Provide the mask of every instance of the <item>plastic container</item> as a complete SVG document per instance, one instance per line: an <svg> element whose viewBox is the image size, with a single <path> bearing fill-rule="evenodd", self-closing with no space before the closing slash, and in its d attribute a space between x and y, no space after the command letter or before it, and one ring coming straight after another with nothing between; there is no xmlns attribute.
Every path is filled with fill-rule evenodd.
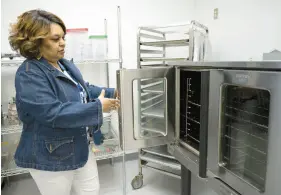
<svg viewBox="0 0 281 195"><path fill-rule="evenodd" d="M106 57L107 41L107 35L92 35L90 36L89 37L90 42L91 41L93 57L94 60L98 61L102 61L106 60L107 56Z"/></svg>
<svg viewBox="0 0 281 195"><path fill-rule="evenodd" d="M73 59L75 62L84 60L86 55L87 58L87 51L90 52L91 50L90 41L89 43L88 34L88 29L86 28L77 28L73 29L67 29L66 39L65 58L69 59L69 60L73 58Z"/></svg>
<svg viewBox="0 0 281 195"><path fill-rule="evenodd" d="M101 126L101 130L102 134L108 134L111 128L111 114L109 113L103 113L103 125Z"/></svg>
<svg viewBox="0 0 281 195"><path fill-rule="evenodd" d="M8 106L8 110L7 117L9 125L17 125L21 124L21 122L18 117L17 109L16 106L15 99L13 96L13 100L10 102L9 102Z"/></svg>

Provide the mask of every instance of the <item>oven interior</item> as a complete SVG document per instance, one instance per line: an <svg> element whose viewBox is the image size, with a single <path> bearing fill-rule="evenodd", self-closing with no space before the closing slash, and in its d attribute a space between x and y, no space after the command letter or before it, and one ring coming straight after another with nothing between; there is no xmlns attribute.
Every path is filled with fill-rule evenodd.
<svg viewBox="0 0 281 195"><path fill-rule="evenodd" d="M191 147L197 151L199 151L200 141L200 123L201 91L201 71L193 71L181 70L180 75L180 132L179 137L182 142L190 147Z"/></svg>
<svg viewBox="0 0 281 195"><path fill-rule="evenodd" d="M267 163L268 141L269 110L270 98L270 94L268 90L252 88L240 86L228 85L224 85L222 88L222 121L221 128L222 133L221 142L221 159L224 163L226 169L250 183L261 191L265 190L266 167Z"/></svg>

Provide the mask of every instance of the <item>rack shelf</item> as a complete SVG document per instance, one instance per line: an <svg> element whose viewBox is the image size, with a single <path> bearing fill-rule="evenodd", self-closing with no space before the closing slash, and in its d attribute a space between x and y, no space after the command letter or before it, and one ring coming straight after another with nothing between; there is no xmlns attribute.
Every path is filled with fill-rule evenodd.
<svg viewBox="0 0 281 195"><path fill-rule="evenodd" d="M1 135L16 133L18 133L22 132L22 125L5 125L1 127Z"/></svg>
<svg viewBox="0 0 281 195"><path fill-rule="evenodd" d="M173 58L157 57L143 57L139 60L142 62L146 62L159 61L186 61L189 59L187 58Z"/></svg>
<svg viewBox="0 0 281 195"><path fill-rule="evenodd" d="M171 155L168 151L167 145L163 145L161 146L146 148L140 149L144 152L157 155L158 156L166 157L172 159L176 160L175 159L175 157Z"/></svg>
<svg viewBox="0 0 281 195"><path fill-rule="evenodd" d="M153 85L148 87L142 88L142 91L146 93L158 93L163 94L164 90L164 84L163 82L156 85Z"/></svg>
<svg viewBox="0 0 281 195"><path fill-rule="evenodd" d="M160 155L154 155L147 153L145 154L140 154L140 159L145 161L161 165L162 166L168 167L173 169L176 170L181 170L181 166L180 163L175 160L159 156Z"/></svg>
<svg viewBox="0 0 281 195"><path fill-rule="evenodd" d="M122 156L124 153L121 149L119 145L119 141L118 137L113 131L109 131L109 133L104 135L105 137L104 143L102 146L103 150L97 151L94 152L96 160L100 160L117 157ZM5 169L5 167L1 169L1 177L8 177L22 174L30 172L28 170L17 167L13 159L9 162L5 164L9 167ZM19 126L15 127L14 130L7 128L6 129L4 133L5 134L20 132L21 132L20 124ZM94 146L93 141L91 141L91 148ZM2 136L3 134L3 126L2 128Z"/></svg>
<svg viewBox="0 0 281 195"><path fill-rule="evenodd" d="M1 177L9 177L22 174L29 173L29 171L25 169L19 168L13 168L15 169L1 170Z"/></svg>
<svg viewBox="0 0 281 195"><path fill-rule="evenodd" d="M103 144L100 146L95 146L93 141L91 141L91 148L95 147L96 151L94 151L96 160L101 160L115 157L122 156L124 152L121 149L119 145L119 139L117 135L114 130L111 129L108 134L106 134L104 135L105 139Z"/></svg>
<svg viewBox="0 0 281 195"><path fill-rule="evenodd" d="M160 134L163 136L165 136L166 132L163 132L167 129L165 127L165 123L163 119L153 118L155 119L150 120L147 122L143 122L141 127L142 129L143 130L149 132Z"/></svg>
<svg viewBox="0 0 281 195"><path fill-rule="evenodd" d="M120 63L120 60L118 59L110 59L106 60L99 61L95 60L84 60L75 62L74 60L74 63L78 65L82 65L86 64L84 65L95 64L100 64L105 63L103 64L110 63ZM1 66L4 67L17 66L21 65L24 61L25 60L1 60Z"/></svg>
<svg viewBox="0 0 281 195"><path fill-rule="evenodd" d="M142 112L142 115L149 117L162 118L164 118L164 111L165 113L164 107L164 103L161 103L156 106L150 107L152 108L147 109Z"/></svg>
<svg viewBox="0 0 281 195"><path fill-rule="evenodd" d="M30 172L27 169L19 168L15 163L14 159L10 157L7 157L10 155L4 153L4 155L2 152L1 158L2 162L1 173L1 177L8 177L22 174Z"/></svg>
<svg viewBox="0 0 281 195"><path fill-rule="evenodd" d="M124 153L121 149L120 147L116 147L104 146L108 149L104 151L95 152L95 159L97 160L101 160L117 157L122 156Z"/></svg>
<svg viewBox="0 0 281 195"><path fill-rule="evenodd" d="M163 46L168 47L184 46L188 46L189 44L189 39L182 39L178 40L169 40L161 41L145 42L140 42L140 45L148 46L163 47Z"/></svg>

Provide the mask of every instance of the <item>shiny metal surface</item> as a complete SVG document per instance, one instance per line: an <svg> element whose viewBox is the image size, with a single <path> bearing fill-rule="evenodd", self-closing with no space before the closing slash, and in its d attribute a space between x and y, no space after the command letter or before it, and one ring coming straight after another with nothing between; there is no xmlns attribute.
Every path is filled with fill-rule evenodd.
<svg viewBox="0 0 281 195"><path fill-rule="evenodd" d="M180 103L179 105L180 99L180 70L179 68L175 68L175 103L174 101L175 107L175 134L176 140L179 140L180 134Z"/></svg>
<svg viewBox="0 0 281 195"><path fill-rule="evenodd" d="M173 147L172 145L174 152L173 150L173 154L178 161L184 166L192 172L192 174L198 175L199 173L199 160L198 156L193 153L189 151L184 147L180 145L174 145Z"/></svg>
<svg viewBox="0 0 281 195"><path fill-rule="evenodd" d="M140 159L144 161L150 162L161 165L162 166L168 167L175 170L179 170L181 169L181 165L175 160L161 156L157 155L155 155L148 153L143 153L145 154L140 154Z"/></svg>
<svg viewBox="0 0 281 195"><path fill-rule="evenodd" d="M122 69L123 67L122 49L122 39L121 32L122 34L121 29L121 10L119 5L117 8L118 27L118 45L119 51L118 49L119 57L119 68Z"/></svg>
<svg viewBox="0 0 281 195"><path fill-rule="evenodd" d="M165 46L168 47L183 46L188 46L189 44L189 39L182 39L180 40L169 40L161 41L147 42L143 42L139 43L142 45L149 46L161 47Z"/></svg>
<svg viewBox="0 0 281 195"><path fill-rule="evenodd" d="M209 121L208 152L208 169L224 182L232 187L241 194L254 195L276 195L280 193L281 189L280 183L281 179L281 175L276 172L280 169L281 157L278 153L279 153L281 146L280 138L281 134L280 128L281 124L279 117L281 114L280 106L281 92L280 86L281 80L281 74L276 71L262 71L228 70L216 70L218 71L211 70L210 86L212 86L210 92ZM230 84L248 87L264 89L269 90L271 95L270 102L268 149L266 180L264 192L261 191L244 179L232 173L220 165L221 153L220 153L222 145L220 145L220 139L223 133L220 131L221 117L221 84ZM281 63L275 62L254 62L250 63L244 62L242 63L218 63L221 67L232 64L236 67L246 67L265 68L272 69L278 67Z"/></svg>
<svg viewBox="0 0 281 195"><path fill-rule="evenodd" d="M159 79L163 78L166 80L166 84L164 87L164 97L166 100L166 102L174 102L175 94L175 69L172 67L165 68L149 69L145 69L125 70L125 69L117 71L118 90L120 91L121 101L121 108L119 111L119 125L121 130L119 136L124 138L121 143L121 147L126 151L127 150L136 149L166 144L175 141L175 110L174 103L170 103L166 105L164 105L165 109L165 117L163 121L164 124L168 130L167 134L163 134L163 136L155 137L146 137L135 139L135 131L139 129L135 129L134 123L136 115L134 108L134 100L140 100L139 98L133 96L133 81L137 79ZM153 130L156 126L151 123L150 129ZM140 114L138 108L136 113ZM140 102L136 104L140 107L140 103ZM160 123L156 124L160 126Z"/></svg>
<svg viewBox="0 0 281 195"><path fill-rule="evenodd" d="M200 61L204 61L206 56L206 51L205 53L207 41L208 38L206 33L203 33L194 29L195 28L191 28L189 34L190 41L189 56L188 60L194 62Z"/></svg>
<svg viewBox="0 0 281 195"><path fill-rule="evenodd" d="M141 61L146 62L161 61L184 61L189 59L187 58L171 58L157 57L159 58L155 57L145 57L141 58Z"/></svg>
<svg viewBox="0 0 281 195"><path fill-rule="evenodd" d="M158 146L154 147L146 148L141 149L141 151L152 154L168 158L175 160L175 157L171 155L168 151L168 146L166 145L161 145L163 146Z"/></svg>
<svg viewBox="0 0 281 195"><path fill-rule="evenodd" d="M222 62L224 61L218 62L191 62L188 61L184 62L168 62L168 65L175 66L179 66L183 68L185 67L190 68L201 68L220 69L244 69L265 70L269 70L280 71L281 69L281 61L255 61L227 62Z"/></svg>
<svg viewBox="0 0 281 195"><path fill-rule="evenodd" d="M209 178L207 182L206 182L208 187L212 189L219 195L241 195L238 193L233 189L229 186L224 183L217 178L213 177L215 178Z"/></svg>
<svg viewBox="0 0 281 195"><path fill-rule="evenodd" d="M208 170L209 174L210 186L218 193L225 194L236 194L234 193L252 195L273 195L278 194L281 190L280 184L281 179L281 175L276 173L281 163L281 157L278 156L278 149L281 148L281 143L279 140L281 133L278 129L281 123L278 117L281 113L279 104L281 97L281 90L279 90L279 83L281 83L281 76L279 72L281 69L281 62L189 62L182 65L176 64L175 72L173 67L168 68L147 68L140 70L123 70L119 71L119 82L118 86L121 91L121 108L126 110L120 112L122 121L120 124L124 131L125 135L125 149L134 148L141 148L160 145L173 141L178 144L173 145L173 155L185 166L190 169L193 173L198 174L199 168L199 162L198 155L179 142L179 137L178 133L179 129L179 93L180 89L179 84L179 75L180 69L188 69L186 70L196 69L210 71L209 112L208 154ZM220 149L221 151L220 140L221 135L220 128L221 86L225 83L269 90L271 94L270 105L270 115L268 157L265 192L260 192L256 187L224 168L225 164L221 162ZM169 136L145 139L141 140L134 140L132 132L133 115L132 106L128 109L128 105L132 103L128 94L131 89L132 92L132 79L137 78L141 79L148 78L164 78L168 71L173 72L173 76L167 77L168 81L175 90L172 94L168 91L170 101L165 106L172 110L175 117L168 122L173 128L168 131ZM234 191L221 189L223 185L233 187ZM218 178L221 180L210 180L213 178ZM126 102L126 107L123 103Z"/></svg>
<svg viewBox="0 0 281 195"><path fill-rule="evenodd" d="M147 168L162 174L172 177L179 179L181 179L181 175L180 174L181 170L176 170L171 168L160 166L162 165L158 165L158 167L154 166L156 165L152 166L147 164L146 165L142 165L142 168Z"/></svg>
<svg viewBox="0 0 281 195"><path fill-rule="evenodd" d="M179 32L178 29L174 30L174 28L182 28L187 29L191 27L191 25L194 29L199 30L201 30L203 32L208 33L208 27L194 20L179 24L174 24L162 26L151 26L141 27L141 28L149 30L152 32L159 33L170 33Z"/></svg>
<svg viewBox="0 0 281 195"><path fill-rule="evenodd" d="M205 59L205 47L206 39L208 39L208 28L196 21L191 21L185 24L174 25L160 26L140 27L138 31L137 37L137 56L138 68L141 68L143 66L148 66L156 63L165 65L169 62L175 62L179 61L183 62L188 61L200 61ZM165 57L172 53L166 52L166 48L173 49L180 48L182 52L175 50L173 56ZM170 34L176 35L177 34L180 36L175 37Z"/></svg>

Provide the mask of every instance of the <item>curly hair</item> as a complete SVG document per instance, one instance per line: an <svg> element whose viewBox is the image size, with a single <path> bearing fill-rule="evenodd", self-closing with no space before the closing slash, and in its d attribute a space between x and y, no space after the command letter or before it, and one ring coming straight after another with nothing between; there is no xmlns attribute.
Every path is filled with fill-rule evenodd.
<svg viewBox="0 0 281 195"><path fill-rule="evenodd" d="M31 10L26 12L25 12L19 16L17 22L11 25L11 28L9 38L9 42L13 50L17 51L26 58L40 58L40 46L43 39L47 37L47 36L50 31L50 25L53 23L60 25L66 34L66 29L65 25L61 19L57 16L49 12L42 10Z"/></svg>

